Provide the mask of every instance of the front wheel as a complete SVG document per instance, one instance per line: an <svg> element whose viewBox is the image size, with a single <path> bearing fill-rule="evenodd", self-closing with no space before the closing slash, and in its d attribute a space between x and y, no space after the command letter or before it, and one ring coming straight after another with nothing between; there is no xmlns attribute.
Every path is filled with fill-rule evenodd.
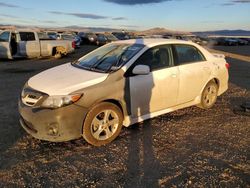
<svg viewBox="0 0 250 188"><path fill-rule="evenodd" d="M203 91L201 97L201 102L199 106L200 107L204 109L208 109L212 107L215 103L217 99L218 91L218 86L214 81L210 81L206 86Z"/></svg>
<svg viewBox="0 0 250 188"><path fill-rule="evenodd" d="M120 108L115 105L111 103L104 102L97 105L90 110L87 115L84 122L83 127L83 136L86 141L91 144L95 146L99 146L107 144L114 140L119 134L122 128L123 116L121 111Z"/></svg>

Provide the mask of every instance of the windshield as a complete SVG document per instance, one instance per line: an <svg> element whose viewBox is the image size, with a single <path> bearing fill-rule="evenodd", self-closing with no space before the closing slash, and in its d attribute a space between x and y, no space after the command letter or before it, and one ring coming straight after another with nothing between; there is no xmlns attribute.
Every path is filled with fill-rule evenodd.
<svg viewBox="0 0 250 188"><path fill-rule="evenodd" d="M108 72L117 70L130 60L133 56L139 52L144 46L145 45L139 44L109 44L102 47L93 52L88 54L76 62L72 63L72 65L89 70L100 72Z"/></svg>

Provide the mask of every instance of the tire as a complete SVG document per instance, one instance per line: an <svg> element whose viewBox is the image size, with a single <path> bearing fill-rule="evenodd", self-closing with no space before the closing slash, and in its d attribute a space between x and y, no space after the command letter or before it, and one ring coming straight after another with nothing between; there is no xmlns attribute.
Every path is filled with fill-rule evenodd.
<svg viewBox="0 0 250 188"><path fill-rule="evenodd" d="M83 124L83 136L86 141L90 144L91 144L95 146L99 146L107 144L113 141L119 134L121 130L122 126L123 119L123 115L119 107L111 103L103 102L93 107L88 113Z"/></svg>
<svg viewBox="0 0 250 188"><path fill-rule="evenodd" d="M200 107L204 109L208 109L212 107L215 103L217 99L218 91L218 85L214 82L216 81L210 81L205 87L202 93L201 98L201 102L199 106Z"/></svg>

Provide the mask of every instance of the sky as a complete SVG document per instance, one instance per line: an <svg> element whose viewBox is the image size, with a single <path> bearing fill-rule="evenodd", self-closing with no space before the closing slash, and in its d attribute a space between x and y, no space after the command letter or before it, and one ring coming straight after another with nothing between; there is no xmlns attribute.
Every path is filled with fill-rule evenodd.
<svg viewBox="0 0 250 188"><path fill-rule="evenodd" d="M28 0L0 0L0 24L24 25L46 27L62 27L69 26L92 27L100 27L133 30L144 30L156 27L162 27L167 29L183 31L202 31L228 29L241 29L250 30L250 0L44 0L40 1Z"/></svg>

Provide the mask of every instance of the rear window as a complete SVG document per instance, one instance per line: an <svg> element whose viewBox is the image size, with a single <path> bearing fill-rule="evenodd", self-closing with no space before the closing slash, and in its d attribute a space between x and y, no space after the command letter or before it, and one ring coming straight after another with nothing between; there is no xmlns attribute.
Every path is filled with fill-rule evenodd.
<svg viewBox="0 0 250 188"><path fill-rule="evenodd" d="M206 61L205 57L203 55L196 47L189 45L185 45L179 44L181 45L175 45L175 49L177 54L179 64L184 64L196 62Z"/></svg>
<svg viewBox="0 0 250 188"><path fill-rule="evenodd" d="M32 32L19 32L21 40L22 41L34 41L35 39L35 34Z"/></svg>

